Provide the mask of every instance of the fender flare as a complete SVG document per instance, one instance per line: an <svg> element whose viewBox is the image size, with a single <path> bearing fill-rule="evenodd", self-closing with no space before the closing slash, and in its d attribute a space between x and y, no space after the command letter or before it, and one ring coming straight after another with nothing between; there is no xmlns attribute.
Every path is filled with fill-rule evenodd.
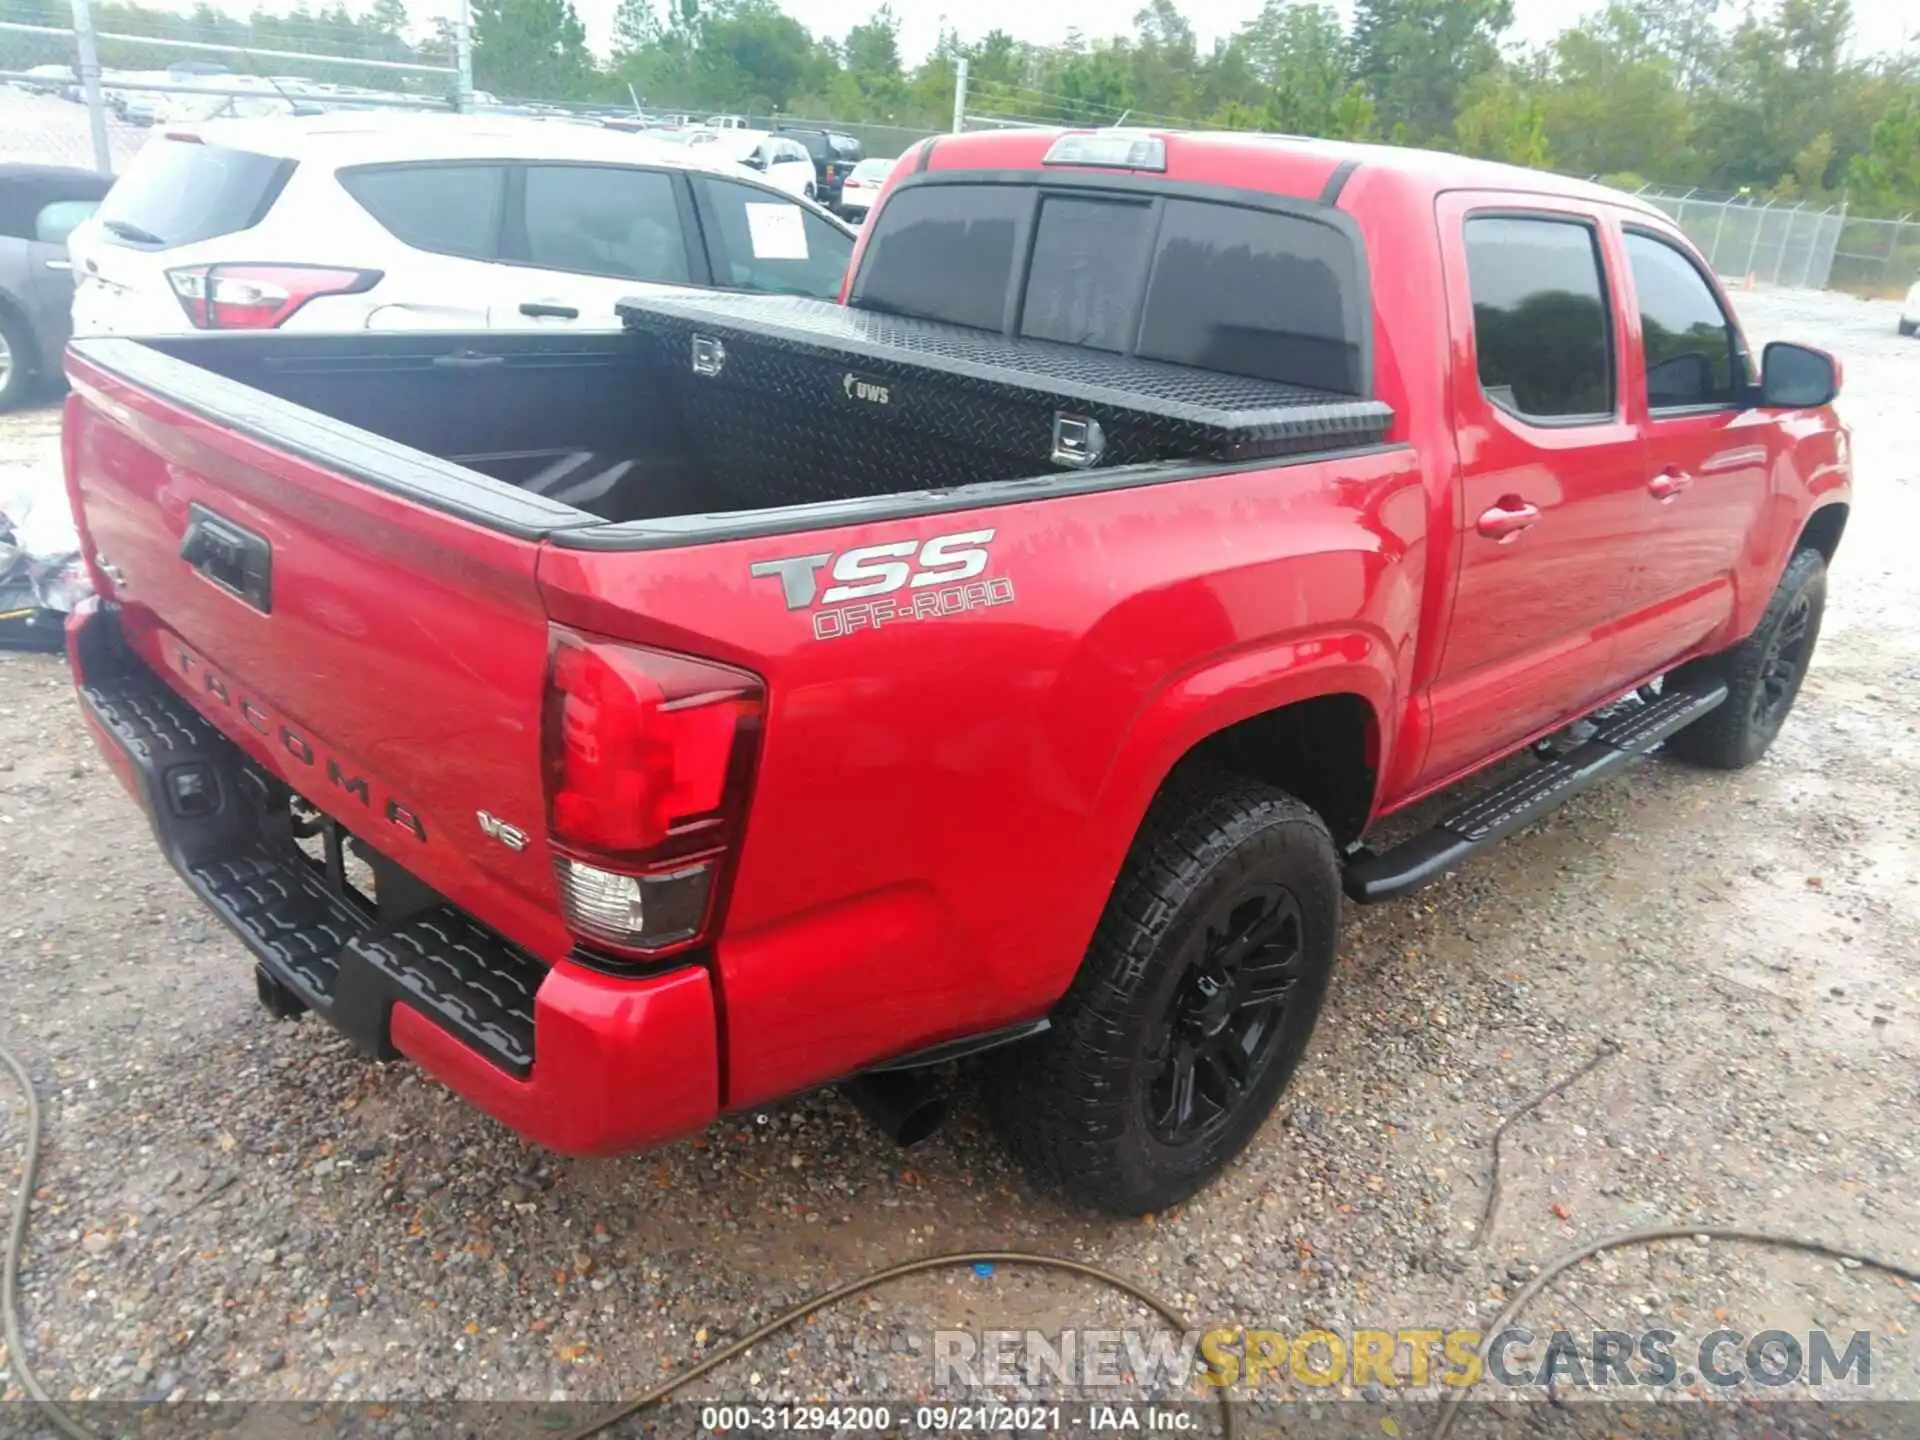
<svg viewBox="0 0 1920 1440"><path fill-rule="evenodd" d="M1109 881L1099 892L1102 905L1154 798L1177 763L1200 742L1241 721L1294 703L1336 695L1353 695L1366 705L1373 733L1369 748L1377 779L1385 770L1391 731L1387 719L1396 713L1396 670L1393 651L1378 632L1359 628L1339 628L1273 638L1206 658L1192 668L1169 675L1133 717L1109 767L1089 817L1082 861ZM1085 916L1084 935L1091 937L1098 914Z"/></svg>

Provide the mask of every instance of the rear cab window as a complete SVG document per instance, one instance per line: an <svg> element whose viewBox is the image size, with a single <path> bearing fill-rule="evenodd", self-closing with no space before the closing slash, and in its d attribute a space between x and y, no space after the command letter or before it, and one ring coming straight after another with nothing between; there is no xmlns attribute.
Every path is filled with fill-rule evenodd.
<svg viewBox="0 0 1920 1440"><path fill-rule="evenodd" d="M912 183L898 185L883 209L855 282L851 302L868 308L1353 396L1369 394L1370 298L1358 235L1345 216L1314 204L1192 196L1171 185L1148 189L1092 184Z"/></svg>
<svg viewBox="0 0 1920 1440"><path fill-rule="evenodd" d="M249 229L264 219L296 167L291 160L201 141L163 136L147 143L110 191L97 213L105 238L117 243L157 249L186 245Z"/></svg>

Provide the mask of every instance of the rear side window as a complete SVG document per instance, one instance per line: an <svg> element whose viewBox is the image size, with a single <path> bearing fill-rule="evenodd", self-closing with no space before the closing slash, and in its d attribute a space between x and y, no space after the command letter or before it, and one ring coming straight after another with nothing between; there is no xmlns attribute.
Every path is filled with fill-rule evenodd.
<svg viewBox="0 0 1920 1440"><path fill-rule="evenodd" d="M1627 231L1626 244L1641 321L1648 402L1653 409L1737 404L1744 377L1738 334L1710 287L1691 261L1671 244L1641 232Z"/></svg>
<svg viewBox="0 0 1920 1440"><path fill-rule="evenodd" d="M671 177L661 172L612 167L535 165L527 168L525 180L525 220L528 263L546 268L661 283L682 284L689 282L685 241Z"/></svg>
<svg viewBox="0 0 1920 1440"><path fill-rule="evenodd" d="M1042 201L1020 328L1023 335L1116 352L1126 349L1149 251L1154 213L1149 204L1053 195Z"/></svg>
<svg viewBox="0 0 1920 1440"><path fill-rule="evenodd" d="M1479 379L1484 392L1494 403L1523 418L1551 421L1604 418L1613 414L1612 365L1606 295L1594 229L1579 221L1524 217L1468 218L1464 230Z"/></svg>
<svg viewBox="0 0 1920 1440"><path fill-rule="evenodd" d="M488 164L364 168L339 172L340 183L371 216L403 243L432 252L478 259L498 259L506 174L503 166Z"/></svg>
<svg viewBox="0 0 1920 1440"><path fill-rule="evenodd" d="M116 242L167 247L189 244L250 228L264 218L294 169L292 161L234 148L162 137L145 145L113 187L98 212L103 228Z"/></svg>
<svg viewBox="0 0 1920 1440"><path fill-rule="evenodd" d="M1002 329L1018 234L1034 197L1028 188L1012 186L936 185L896 191L884 207L884 220L868 244L861 267L857 300L865 307L995 331Z"/></svg>
<svg viewBox="0 0 1920 1440"><path fill-rule="evenodd" d="M1167 205L1145 304L1138 353L1144 357L1356 395L1366 392L1365 341L1370 318L1355 243L1336 227L1298 216L1195 201L1171 200Z"/></svg>

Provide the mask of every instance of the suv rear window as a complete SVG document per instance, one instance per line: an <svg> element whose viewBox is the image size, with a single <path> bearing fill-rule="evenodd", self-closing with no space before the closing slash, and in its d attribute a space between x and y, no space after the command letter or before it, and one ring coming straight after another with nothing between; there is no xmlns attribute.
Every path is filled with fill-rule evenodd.
<svg viewBox="0 0 1920 1440"><path fill-rule="evenodd" d="M851 298L856 305L996 331L1003 329L1009 291L1019 282L1018 253L1032 215L1032 257L1017 313L1021 335L1352 395L1367 394L1366 346L1372 320L1358 240L1342 223L1306 214L1173 195L1157 205L1136 195L1052 191L1037 185L934 183L898 188L889 199L864 256Z"/></svg>
<svg viewBox="0 0 1920 1440"><path fill-rule="evenodd" d="M291 160L213 144L163 137L147 143L112 188L98 213L102 226L115 241L168 247L189 244L250 228L265 217L295 167Z"/></svg>

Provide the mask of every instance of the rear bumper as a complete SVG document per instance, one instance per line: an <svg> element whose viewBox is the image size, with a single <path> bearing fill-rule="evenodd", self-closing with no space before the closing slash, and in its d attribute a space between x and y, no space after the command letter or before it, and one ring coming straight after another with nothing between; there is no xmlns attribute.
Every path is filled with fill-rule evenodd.
<svg viewBox="0 0 1920 1440"><path fill-rule="evenodd" d="M167 860L253 954L261 997L279 1014L319 1013L375 1059L410 1058L467 1099L536 1143L574 1154L613 1154L644 1148L698 1130L718 1111L717 1018L709 974L695 965L645 978L612 977L565 960L548 968L327 820L317 830L289 807L290 791L215 729L123 644L114 610L90 600L69 621L68 646L85 721L110 765L147 814ZM347 856L370 863L378 902L370 902L346 884ZM312 830L313 859L295 841L301 829Z"/></svg>

